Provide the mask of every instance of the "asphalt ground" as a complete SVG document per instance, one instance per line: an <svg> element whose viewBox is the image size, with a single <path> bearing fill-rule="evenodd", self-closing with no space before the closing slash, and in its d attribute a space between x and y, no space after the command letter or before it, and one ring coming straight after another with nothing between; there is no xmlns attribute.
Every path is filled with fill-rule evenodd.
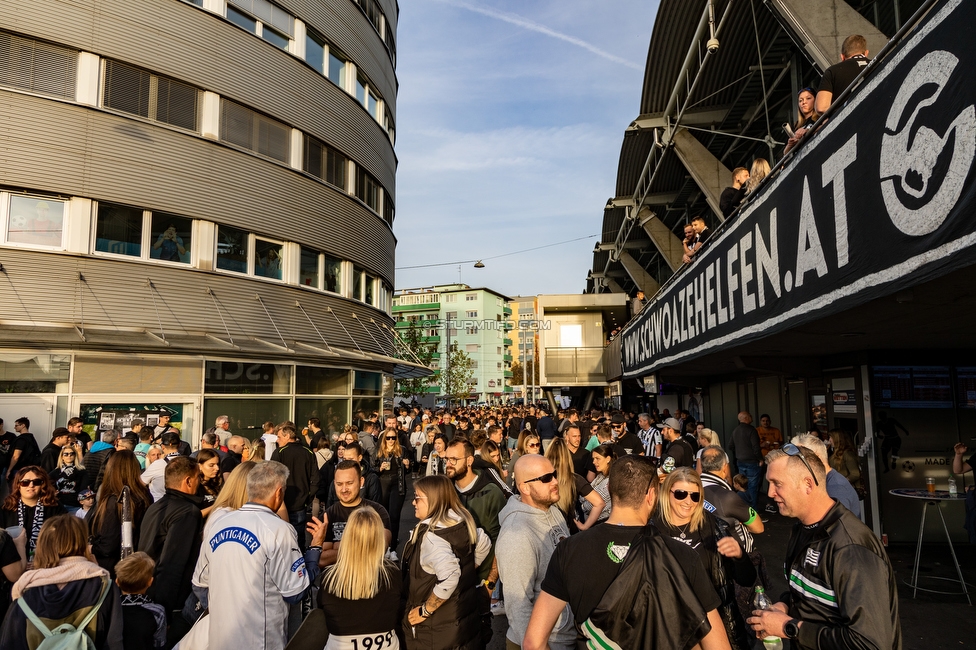
<svg viewBox="0 0 976 650"><path fill-rule="evenodd" d="M899 585L899 611L901 619L904 650L955 650L976 648L976 609L967 603L965 596L937 594L919 591L913 596L913 590L905 583L911 578L916 548L913 544L890 544L888 551ZM756 537L756 547L766 559L767 569L772 585L770 595L775 597L786 591L787 585L783 570L787 545L794 520L783 516L763 512L762 516L768 518L764 533ZM947 591L958 590L958 583L943 579L957 579L948 544L925 541L919 570L920 586ZM971 596L976 603L976 545L955 543L954 548ZM417 522L412 507L412 485L408 481L408 492L402 512L400 550ZM494 635L487 650L505 650L505 635L508 620L503 616L496 616L493 621ZM962 526L962 521L949 522L949 526Z"/></svg>

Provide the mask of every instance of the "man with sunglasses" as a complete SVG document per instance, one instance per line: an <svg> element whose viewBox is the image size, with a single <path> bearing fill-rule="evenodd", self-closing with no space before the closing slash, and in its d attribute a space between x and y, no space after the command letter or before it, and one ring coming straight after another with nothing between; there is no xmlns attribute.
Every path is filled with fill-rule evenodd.
<svg viewBox="0 0 976 650"><path fill-rule="evenodd" d="M521 645L553 551L560 541L569 537L569 529L561 512L556 505L559 498L558 482L552 462L536 453L518 458L513 469L518 495L508 501L500 515L500 528L497 547L498 566L505 593L505 608L509 626L506 636L509 647ZM575 646L575 635L570 610L565 608L548 640L551 650L572 650Z"/></svg>
<svg viewBox="0 0 976 650"><path fill-rule="evenodd" d="M881 542L864 523L827 493L825 466L814 452L790 443L766 455L769 495L777 504L782 515L797 518L788 545L785 566L790 588L770 610L756 610L747 621L760 638L770 635L792 639L794 648L827 648L840 650L858 648L887 648L898 650L902 647L897 590L893 569Z"/></svg>
<svg viewBox="0 0 976 650"><path fill-rule="evenodd" d="M589 647L583 629L616 578L635 539L641 534L655 539L643 551L653 555L643 563L664 571L674 570L674 580L662 580L643 596L650 600L647 610L639 603L632 603L635 610L664 612L667 624L655 630L655 636L669 638L670 643L654 646L664 648L681 647L700 625L698 619L693 623L694 629L680 622L688 620L683 614L686 607L701 608L707 615L710 631L699 643L703 650L729 647L725 629L717 609L721 602L696 551L685 545L661 534L647 523L656 506L658 484L654 467L645 459L626 456L614 462L610 470L609 485L612 507L610 516L607 521L559 542L550 559L522 644L522 650L540 650L546 647L552 631L569 604L576 624L576 648ZM618 616L623 617L629 613L621 610Z"/></svg>
<svg viewBox="0 0 976 650"><path fill-rule="evenodd" d="M623 414L617 413L612 416L611 421L611 427L613 431L616 444L623 448L627 455L632 455L636 456L644 454L644 447L640 440L635 434L631 433L627 430L626 420Z"/></svg>

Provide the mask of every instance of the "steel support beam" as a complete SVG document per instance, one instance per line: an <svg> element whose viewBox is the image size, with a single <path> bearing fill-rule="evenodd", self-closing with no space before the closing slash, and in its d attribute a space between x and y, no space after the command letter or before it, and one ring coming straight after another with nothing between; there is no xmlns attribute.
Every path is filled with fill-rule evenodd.
<svg viewBox="0 0 976 650"><path fill-rule="evenodd" d="M807 0L765 0L777 16L795 36L816 66L822 71L835 63L839 62L843 41L852 34L860 34L867 39L869 53L879 53L889 39L844 0L820 0L814 3Z"/></svg>
<svg viewBox="0 0 976 650"><path fill-rule="evenodd" d="M660 288L660 284L625 250L619 253L618 259L631 278L641 291L647 296L654 296Z"/></svg>
<svg viewBox="0 0 976 650"><path fill-rule="evenodd" d="M724 221L724 217L720 208L720 196L725 187L732 183L732 175L730 170L695 138L690 132L683 128L676 131L673 137L674 150L696 184L703 192L709 205L720 221Z"/></svg>
<svg viewBox="0 0 976 650"><path fill-rule="evenodd" d="M672 271L677 271L683 264L682 257L684 252L681 240L650 210L642 210L638 215L639 223L654 244L657 249L668 264Z"/></svg>

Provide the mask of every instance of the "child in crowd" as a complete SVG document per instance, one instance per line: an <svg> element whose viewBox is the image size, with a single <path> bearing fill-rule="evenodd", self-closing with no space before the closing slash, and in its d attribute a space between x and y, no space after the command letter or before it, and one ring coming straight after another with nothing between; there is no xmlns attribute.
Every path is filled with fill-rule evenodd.
<svg viewBox="0 0 976 650"><path fill-rule="evenodd" d="M748 480L746 476L740 473L735 475L732 481L733 487L736 492L741 498L745 499L745 494L748 489Z"/></svg>
<svg viewBox="0 0 976 650"><path fill-rule="evenodd" d="M116 582L122 594L123 630L123 648L163 648L166 644L166 613L162 605L153 602L146 594L153 581L155 562L145 552L135 552L115 565Z"/></svg>
<svg viewBox="0 0 976 650"><path fill-rule="evenodd" d="M81 507L74 512L75 516L84 519L93 506L95 499L94 492L89 488L85 488L78 493L78 502Z"/></svg>

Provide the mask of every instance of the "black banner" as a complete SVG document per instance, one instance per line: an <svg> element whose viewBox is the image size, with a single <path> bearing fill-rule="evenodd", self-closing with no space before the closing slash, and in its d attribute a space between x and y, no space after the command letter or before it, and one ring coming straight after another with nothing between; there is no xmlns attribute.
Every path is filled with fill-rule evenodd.
<svg viewBox="0 0 976 650"><path fill-rule="evenodd" d="M624 377L635 377L700 356L721 347L737 345L832 314L973 263L976 258L976 189L973 182L976 150L976 96L976 43L970 33L976 22L976 1L953 0L938 4L916 32L891 55L833 118L724 230L716 234L692 265L624 329L622 347Z"/></svg>

